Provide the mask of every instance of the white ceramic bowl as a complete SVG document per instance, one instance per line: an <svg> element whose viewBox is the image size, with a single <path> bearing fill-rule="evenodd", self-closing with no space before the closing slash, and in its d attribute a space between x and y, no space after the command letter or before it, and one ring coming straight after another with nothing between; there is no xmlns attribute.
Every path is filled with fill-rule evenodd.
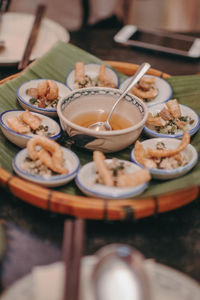
<svg viewBox="0 0 200 300"><path fill-rule="evenodd" d="M27 90L30 88L36 88L37 86L40 82L48 80L49 79L35 79L24 83L22 85L21 84L17 90L17 98L20 104L24 109L29 109L27 110L38 112L52 117L56 117L57 115L56 108L41 108L36 105L31 104L29 101L32 98L27 94ZM59 100L65 97L66 97L70 90L69 89L66 85L60 82L53 80L57 83L59 91Z"/></svg>
<svg viewBox="0 0 200 300"><path fill-rule="evenodd" d="M65 162L65 166L69 171L69 173L67 174L58 175L54 175L48 179L38 175L33 175L23 170L22 167L23 163L25 159L28 155L27 150L26 148L18 152L18 153L13 160L13 163L12 163L14 171L21 177L32 182L48 187L55 187L63 185L71 181L76 175L78 171L80 166L80 162L79 159L75 153L68 149L64 147L62 147L64 160Z"/></svg>
<svg viewBox="0 0 200 300"><path fill-rule="evenodd" d="M123 100L118 104L113 114L116 113L125 119L130 121L133 125L125 129L108 131L95 131L76 124L72 120L80 114L91 112L104 112L108 113L116 100L123 92L117 89L95 87L93 88L85 88L73 91L58 103L57 110L61 125L64 131L66 131L71 139L79 146L91 150L99 150L105 152L114 152L125 148L133 143L137 139L141 132L146 121L148 113L147 107L143 101L131 94L127 94Z"/></svg>
<svg viewBox="0 0 200 300"><path fill-rule="evenodd" d="M152 177L158 179L162 180L173 179L182 176L187 173L194 167L198 160L198 154L195 148L190 144L182 151L188 158L188 162L189 161L185 166L170 170L165 170L161 169L151 168L149 170L152 175ZM164 142L166 148L173 149L177 148L180 143L180 140L173 138L154 138L143 141L142 144L145 149L149 147L150 148L156 148L156 144L159 142ZM135 157L134 151L134 147L131 153L131 161L132 161L138 164L139 166L144 167L144 166L139 163L138 162Z"/></svg>
<svg viewBox="0 0 200 300"><path fill-rule="evenodd" d="M145 183L140 185L136 187L126 187L122 188L116 187L112 187L106 186L102 184L94 184L94 180L96 175L96 167L94 162L90 162L82 167L79 171L76 177L75 181L80 190L85 194L89 196L100 197L98 198L115 199L128 198L136 196L140 194L147 188L148 184L149 183ZM125 161L127 166L128 164L128 170L131 174L132 173L142 168L140 167L134 163L122 160L124 163ZM112 159L107 159L106 161L108 164L111 160Z"/></svg>
<svg viewBox="0 0 200 300"><path fill-rule="evenodd" d="M87 75L91 78L93 79L97 77L98 77L99 71L101 64L89 63L88 64L84 64L85 70L85 75ZM106 66L105 72L106 76L111 79L111 81L115 84L118 89L119 85L119 78L116 72L108 66ZM68 73L68 74L66 78L66 82L65 82L67 86L70 90L74 90L75 88L75 68Z"/></svg>
<svg viewBox="0 0 200 300"><path fill-rule="evenodd" d="M197 132L197 131L200 127L200 118L196 112L187 106L180 104L179 104L181 111L182 116L187 116L191 117L194 121L193 124L188 125L188 132L191 136ZM144 133L150 137L168 137L179 138L179 139L183 137L183 130L179 130L176 134L163 134L159 133L156 131L154 126L151 126L147 124L144 127ZM149 110L150 114L151 112L153 116L160 112L164 107L166 107L165 103L161 103L163 104L158 104L150 107Z"/></svg>
<svg viewBox="0 0 200 300"><path fill-rule="evenodd" d="M148 102L146 102L147 106L150 107L153 105L160 103L162 103L168 101L172 96L172 89L168 82L165 80L159 77L151 75L146 75L143 77L154 77L155 79L155 84L158 90L158 95L152 100ZM128 85L131 79L130 77L121 83L120 88L120 89L125 90L125 89Z"/></svg>
<svg viewBox="0 0 200 300"><path fill-rule="evenodd" d="M36 136L36 134L30 133L26 134L22 134L18 133L11 129L9 127L7 123L7 119L11 117L17 116L17 117L24 111L22 110L10 110L3 112L0 116L0 123L1 129L4 135L7 139L21 148L27 147L26 146L26 145L29 139L35 136ZM49 117L39 113L33 112L31 113L39 117L42 121L42 125L46 126L50 127L49 128L48 132L52 134L52 135L48 137L53 140L54 140L58 139L61 135L61 130L60 126L56 121Z"/></svg>

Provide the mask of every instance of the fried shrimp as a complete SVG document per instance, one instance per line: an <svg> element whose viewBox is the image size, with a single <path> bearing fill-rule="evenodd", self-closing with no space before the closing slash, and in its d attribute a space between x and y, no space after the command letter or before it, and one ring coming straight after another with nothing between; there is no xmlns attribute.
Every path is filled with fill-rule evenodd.
<svg viewBox="0 0 200 300"><path fill-rule="evenodd" d="M44 99L48 99L46 100L52 101L58 98L58 87L56 82L52 80L47 80L38 84L37 91L38 89L38 94L39 98Z"/></svg>
<svg viewBox="0 0 200 300"><path fill-rule="evenodd" d="M134 154L137 161L141 164L145 163L144 162L144 158L146 157L146 152L144 148L141 143L137 140L134 147Z"/></svg>
<svg viewBox="0 0 200 300"><path fill-rule="evenodd" d="M185 127L187 123L184 121L182 121L178 119L177 119L174 121L177 127L178 128L183 130Z"/></svg>
<svg viewBox="0 0 200 300"><path fill-rule="evenodd" d="M163 107L164 108L160 111L159 115L163 120L168 121L172 120L173 118L173 117L167 108Z"/></svg>
<svg viewBox="0 0 200 300"><path fill-rule="evenodd" d="M148 169L142 169L130 174L120 174L117 179L117 186L120 187L132 187L140 185L146 182L150 181L151 177L150 173Z"/></svg>
<svg viewBox="0 0 200 300"><path fill-rule="evenodd" d="M49 152L42 148L39 152L38 150L38 160L39 158L41 162L50 169L51 169L52 165L52 161L51 156Z"/></svg>
<svg viewBox="0 0 200 300"><path fill-rule="evenodd" d="M164 104L162 109L153 116L152 113L149 113L146 123L147 125L154 126L154 130L159 133L164 134L171 134L173 135L179 133L180 131L184 132L190 130L191 126L192 125L194 121L191 116L184 114L181 113L181 107L175 98L174 100L170 100Z"/></svg>
<svg viewBox="0 0 200 300"><path fill-rule="evenodd" d="M83 62L77 62L75 65L75 73L74 88L80 88L97 86L101 86L114 87L112 88L116 87L116 84L112 82L111 78L109 78L106 74L106 66L107 65L103 64L100 66L98 76L90 76L90 72L89 69L86 75L85 72L85 67Z"/></svg>
<svg viewBox="0 0 200 300"><path fill-rule="evenodd" d="M146 123L152 126L164 126L166 125L166 121L160 116L156 117L153 117L152 113L149 113L148 116Z"/></svg>
<svg viewBox="0 0 200 300"><path fill-rule="evenodd" d="M36 146L40 146L51 153L52 154L56 153L58 157L60 157L62 156L59 144L56 143L56 142L49 139L45 137L37 136L39 137L35 137L30 140L27 145L28 151L31 158L32 159L34 160L37 159L38 155L38 150L37 152Z"/></svg>
<svg viewBox="0 0 200 300"><path fill-rule="evenodd" d="M46 95L46 99L50 101L52 101L58 98L58 87L55 81L51 80L47 80L48 89Z"/></svg>
<svg viewBox="0 0 200 300"><path fill-rule="evenodd" d="M142 77L139 82L139 84L141 87L142 88L145 90L149 90L151 87L155 87L155 78L153 77Z"/></svg>
<svg viewBox="0 0 200 300"><path fill-rule="evenodd" d="M158 90L155 88L150 88L149 90L145 90L145 91L138 87L139 86L134 86L131 91L132 93L138 97L148 101L150 101L156 97L158 93Z"/></svg>
<svg viewBox="0 0 200 300"><path fill-rule="evenodd" d="M38 97L41 98L45 98L47 92L48 86L48 85L47 81L43 81L39 83L38 84L37 89L38 93Z"/></svg>
<svg viewBox="0 0 200 300"><path fill-rule="evenodd" d="M34 104L38 104L36 105L41 108L52 107L56 106L58 98L59 98L59 91L57 83L53 80L44 80L40 82L39 82L37 86L37 88L30 88L27 90L27 94L34 99L30 99L29 101L34 100Z"/></svg>
<svg viewBox="0 0 200 300"><path fill-rule="evenodd" d="M103 183L104 184L108 186L114 186L114 180L113 180L111 172L109 170L107 165L105 161L105 157L103 153L99 151L94 151L93 154L93 159L100 177Z"/></svg>
<svg viewBox="0 0 200 300"><path fill-rule="evenodd" d="M167 102L166 101L166 105L171 115L175 118L180 118L181 116L181 111L178 101L176 99L172 99L174 100L171 100Z"/></svg>
<svg viewBox="0 0 200 300"><path fill-rule="evenodd" d="M30 128L34 130L38 129L42 122L42 120L37 116L33 114L28 110L25 111L20 114L20 119L25 123L30 126Z"/></svg>
<svg viewBox="0 0 200 300"><path fill-rule="evenodd" d="M82 62L77 62L75 66L75 82L80 83L84 82L85 80L85 74L84 63Z"/></svg>
<svg viewBox="0 0 200 300"><path fill-rule="evenodd" d="M67 174L69 171L63 165L63 153L62 149L59 144L54 141L42 136L38 136L29 140L27 144L27 150L29 155L32 160L36 160L40 157L44 164L46 165L48 164L47 168L48 167L55 172L63 174L63 173ZM46 151L37 150L37 146L39 146ZM51 162L50 160L51 157Z"/></svg>
<svg viewBox="0 0 200 300"><path fill-rule="evenodd" d="M165 149L161 150L149 148L147 148L147 154L151 157L157 157L155 158L162 157L168 157L173 156L177 154L186 148L186 147L190 142L190 135L186 132L184 132L183 137L181 141L179 146L175 149Z"/></svg>
<svg viewBox="0 0 200 300"><path fill-rule="evenodd" d="M156 168L157 166L155 162L151 159L147 157L147 153L146 151L140 142L137 140L134 147L134 154L137 161L144 166L148 168Z"/></svg>
<svg viewBox="0 0 200 300"><path fill-rule="evenodd" d="M158 93L158 89L157 89L155 84L156 82L154 77L142 77L138 83L133 87L131 91L132 93L140 98L141 98L146 101L150 101L156 97Z"/></svg>
<svg viewBox="0 0 200 300"><path fill-rule="evenodd" d="M64 166L57 164L55 165L52 160L52 157L48 151L44 149L41 149L38 153L38 157L43 164L53 171L60 174L67 174L70 172L65 168L64 167Z"/></svg>
<svg viewBox="0 0 200 300"><path fill-rule="evenodd" d="M117 87L116 86L108 76L107 77L105 73L106 67L106 66L107 65L103 64L100 66L98 79L99 81L99 86L113 87Z"/></svg>
<svg viewBox="0 0 200 300"><path fill-rule="evenodd" d="M38 97L38 92L37 88L29 88L27 91L27 93L29 96L37 99Z"/></svg>
<svg viewBox="0 0 200 300"><path fill-rule="evenodd" d="M21 134L25 134L30 132L30 130L29 126L28 126L21 121L20 119L15 116L13 117L11 117L7 119L7 123L10 129L11 129L16 132Z"/></svg>
<svg viewBox="0 0 200 300"><path fill-rule="evenodd" d="M128 187L134 187L142 184L150 180L151 176L149 170L145 169L140 170L130 173L130 164L125 161L114 158L107 163L105 160L105 157L103 153L99 151L94 151L93 154L93 159L95 163L97 169L95 181L97 183L103 184L110 187L121 187L119 188Z"/></svg>

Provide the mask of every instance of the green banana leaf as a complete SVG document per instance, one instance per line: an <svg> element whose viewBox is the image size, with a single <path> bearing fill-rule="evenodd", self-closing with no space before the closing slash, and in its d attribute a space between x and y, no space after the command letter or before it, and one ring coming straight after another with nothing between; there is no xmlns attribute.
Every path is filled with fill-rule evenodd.
<svg viewBox="0 0 200 300"><path fill-rule="evenodd" d="M86 63L101 63L102 61L96 57L71 44L62 42L58 42L49 52L32 64L21 74L17 77L0 86L0 113L10 109L21 109L16 97L16 90L21 84L29 80L37 78L50 78L65 83L65 79L69 71L73 69L76 62L78 61L82 61ZM185 76L173 76L167 79L173 90L173 97L178 99L180 103L187 105L200 114L200 75L189 75ZM198 185L200 184L200 174L199 170L200 162L198 162L196 166L186 175L176 179L165 181L151 180L148 189L140 197L154 196L180 189ZM1 132L0 139L0 166L11 173L13 173L12 164L12 160L20 149L5 138ZM69 146L79 157L82 165L92 160L92 154L91 152L76 148L75 146ZM56 189L64 193L73 194L81 194L74 182L72 182ZM133 147L133 144L124 150L113 154L107 155L107 158L114 157L130 160L130 153ZM200 135L198 131L191 139L191 144L196 148L199 154L200 148ZM126 76L118 72L121 83L126 77ZM141 138L146 138L142 136Z"/></svg>

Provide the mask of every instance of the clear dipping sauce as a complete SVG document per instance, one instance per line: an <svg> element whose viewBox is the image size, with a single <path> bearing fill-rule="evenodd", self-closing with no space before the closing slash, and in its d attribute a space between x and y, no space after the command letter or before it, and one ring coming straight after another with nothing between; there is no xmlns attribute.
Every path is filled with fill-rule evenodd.
<svg viewBox="0 0 200 300"><path fill-rule="evenodd" d="M107 112L103 112L95 111L93 112L89 112L80 114L73 118L71 121L75 123L80 126L88 128L88 126L97 122L102 122L106 121L108 114ZM137 123L133 122L135 121L129 122L131 121L127 119L118 114L113 113L109 122L112 128L112 130L119 130L127 128L132 126Z"/></svg>

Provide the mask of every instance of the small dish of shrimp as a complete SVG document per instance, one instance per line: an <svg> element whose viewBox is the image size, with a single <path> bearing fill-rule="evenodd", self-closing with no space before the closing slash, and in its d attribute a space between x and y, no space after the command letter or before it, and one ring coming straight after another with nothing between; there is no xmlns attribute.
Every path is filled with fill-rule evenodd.
<svg viewBox="0 0 200 300"><path fill-rule="evenodd" d="M54 187L63 185L71 181L76 175L78 171L80 166L80 162L78 157L75 153L68 149L60 146L57 142L43 136L38 136L30 139L27 144L26 148L21 150L15 157L12 164L14 170L16 174L25 179L43 186L50 187Z"/></svg>
<svg viewBox="0 0 200 300"><path fill-rule="evenodd" d="M78 173L76 177L75 181L80 190L85 194L89 196L93 196L101 198L110 199L117 199L128 198L136 196L140 194L148 187L148 183L151 178L150 172L146 169L140 167L133 163L129 161L124 160L120 160L116 158L111 159L107 159L102 152L98 151L93 151L93 161L83 166Z"/></svg>
<svg viewBox="0 0 200 300"><path fill-rule="evenodd" d="M184 175L190 171L196 164L198 160L198 154L196 150L190 143L190 136L186 131L181 140L174 138L154 138L150 139L140 142L137 140L131 153L131 161L135 162L140 166L144 168L148 168L153 178L161 180L173 179Z"/></svg>
<svg viewBox="0 0 200 300"><path fill-rule="evenodd" d="M151 75L144 75L140 80L131 90L130 92L136 96L144 101L147 105L149 107L158 103L162 103L167 101L168 100L172 97L172 89L168 82L162 78ZM130 77L123 81L120 86L120 89L124 90L128 85L131 79Z"/></svg>
<svg viewBox="0 0 200 300"><path fill-rule="evenodd" d="M25 148L29 139L35 136L44 136L48 137L53 140L57 140L61 135L61 128L59 124L53 119L49 117L39 113L33 112L28 111L30 110L8 110L1 113L0 118L0 124L2 132L7 139L13 143L21 148Z"/></svg>
<svg viewBox="0 0 200 300"><path fill-rule="evenodd" d="M75 65L75 69L69 72L66 78L66 84L70 90L78 89L86 87L95 87L93 86L117 88L119 87L119 78L116 72L105 64L97 64L93 63L85 64L82 62L77 62Z"/></svg>
<svg viewBox="0 0 200 300"><path fill-rule="evenodd" d="M200 118L196 112L189 107L178 103L178 102L175 98L164 103L155 105L149 108L149 112L147 120L144 129L144 133L150 137L170 137L182 139L183 134L186 130L191 136L197 132L200 127Z"/></svg>
<svg viewBox="0 0 200 300"><path fill-rule="evenodd" d="M58 101L66 96L70 91L67 86L63 83L54 80L46 79L35 79L24 83L17 88L17 98L20 104L24 109L28 109L32 111L38 112L52 117L56 117L57 113L56 109Z"/></svg>

